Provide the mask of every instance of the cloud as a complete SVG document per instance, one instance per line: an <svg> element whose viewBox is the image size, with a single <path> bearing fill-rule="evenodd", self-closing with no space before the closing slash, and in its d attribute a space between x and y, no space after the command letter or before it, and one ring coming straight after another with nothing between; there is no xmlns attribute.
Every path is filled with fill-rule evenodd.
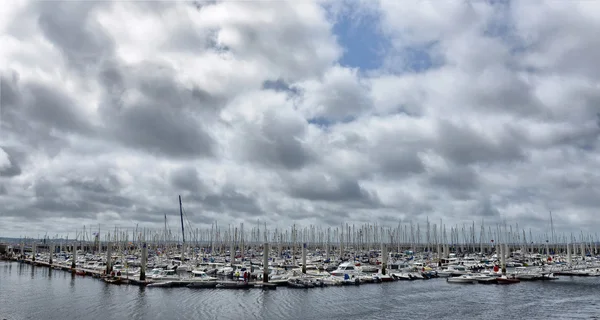
<svg viewBox="0 0 600 320"><path fill-rule="evenodd" d="M600 184L596 168L600 165L600 71L595 60L600 50L597 2L476 2L452 1L401 3L383 0L348 2L248 1L166 2L87 1L82 3L15 1L0 11L3 50L0 54L0 227L2 235L73 233L84 225L159 228L179 215L178 195L182 196L185 215L193 227L208 228L216 221L221 225L260 220L275 228L286 228L293 224L337 227L343 223L394 225L400 220L423 224L428 219L454 225L484 220L489 225L505 222L547 233L550 209L559 232L592 231Z"/></svg>

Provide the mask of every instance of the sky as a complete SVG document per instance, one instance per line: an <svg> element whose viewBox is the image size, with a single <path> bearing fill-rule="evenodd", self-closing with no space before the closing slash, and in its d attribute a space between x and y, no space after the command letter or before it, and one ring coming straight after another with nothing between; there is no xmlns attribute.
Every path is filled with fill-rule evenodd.
<svg viewBox="0 0 600 320"><path fill-rule="evenodd" d="M443 221L449 225L476 222L516 224L542 232L548 230L551 211L556 229L563 232L595 232L600 225L596 217L600 203L600 44L600 3L593 1L246 1L177 2L105 1L11 1L0 9L0 237L73 232L86 226L161 228L166 214L170 227L177 227L180 195L191 226L208 229L213 224L266 223L270 228L315 225L320 227L370 223L391 226L403 222Z"/></svg>

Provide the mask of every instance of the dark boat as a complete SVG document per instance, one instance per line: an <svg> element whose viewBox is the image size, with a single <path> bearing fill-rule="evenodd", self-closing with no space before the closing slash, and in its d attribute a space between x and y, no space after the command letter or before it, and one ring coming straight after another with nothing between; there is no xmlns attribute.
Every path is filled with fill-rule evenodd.
<svg viewBox="0 0 600 320"><path fill-rule="evenodd" d="M515 276L510 277L503 276L496 278L497 283L500 284L511 284L520 283L520 280L514 277Z"/></svg>

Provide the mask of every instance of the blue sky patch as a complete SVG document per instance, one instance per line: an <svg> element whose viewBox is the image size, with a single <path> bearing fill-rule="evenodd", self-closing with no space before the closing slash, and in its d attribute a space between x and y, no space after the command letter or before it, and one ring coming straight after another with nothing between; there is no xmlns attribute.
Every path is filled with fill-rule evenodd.
<svg viewBox="0 0 600 320"><path fill-rule="evenodd" d="M337 37L338 43L344 48L344 53L339 62L342 66L354 68L358 68L362 71L379 69L382 65L383 60L382 58L390 46L389 41L380 33L379 29L378 20L368 17L356 17L354 13L338 15L333 28L333 34Z"/></svg>

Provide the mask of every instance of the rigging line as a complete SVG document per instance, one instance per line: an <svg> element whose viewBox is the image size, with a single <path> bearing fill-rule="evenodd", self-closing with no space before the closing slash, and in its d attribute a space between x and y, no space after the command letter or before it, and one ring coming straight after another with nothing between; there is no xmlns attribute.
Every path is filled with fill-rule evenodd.
<svg viewBox="0 0 600 320"><path fill-rule="evenodd" d="M194 229L189 218L188 217L185 209L182 205L182 210L184 215L185 221L186 222L187 222L188 227L192 232ZM193 231L192 234L195 242L196 240L196 243L198 239L197 238L195 233Z"/></svg>

